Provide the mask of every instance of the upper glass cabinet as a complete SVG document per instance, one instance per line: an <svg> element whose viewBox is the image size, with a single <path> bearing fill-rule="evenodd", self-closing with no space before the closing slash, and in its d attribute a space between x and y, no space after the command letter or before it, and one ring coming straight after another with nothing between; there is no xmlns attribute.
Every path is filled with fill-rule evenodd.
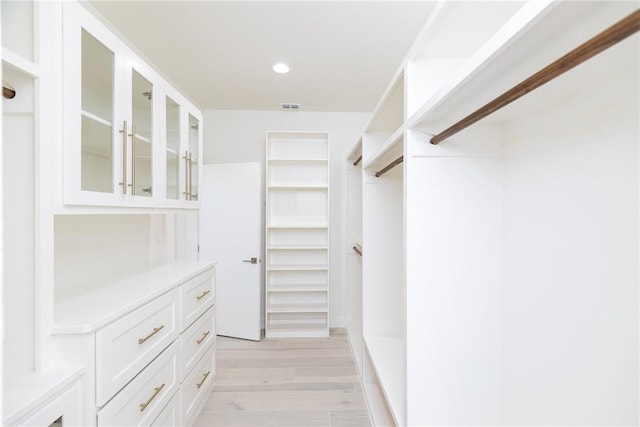
<svg viewBox="0 0 640 427"><path fill-rule="evenodd" d="M114 193L113 160L114 82L114 53L83 29L81 35L81 190L109 193Z"/></svg>
<svg viewBox="0 0 640 427"><path fill-rule="evenodd" d="M64 205L151 208L197 208L202 141L201 128L201 112L136 54L121 40L86 9L76 2L63 2L64 23L63 38L64 119L62 196Z"/></svg>

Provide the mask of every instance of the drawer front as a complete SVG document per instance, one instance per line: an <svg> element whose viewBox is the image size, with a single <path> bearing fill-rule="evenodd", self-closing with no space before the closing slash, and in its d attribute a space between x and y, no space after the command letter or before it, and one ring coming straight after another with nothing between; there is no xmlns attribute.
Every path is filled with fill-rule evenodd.
<svg viewBox="0 0 640 427"><path fill-rule="evenodd" d="M181 370L181 379L184 379L197 363L213 341L215 341L216 337L214 321L214 314L215 306L210 308L183 333L180 338Z"/></svg>
<svg viewBox="0 0 640 427"><path fill-rule="evenodd" d="M130 314L104 328L96 333L96 402L98 407L102 406L137 374L179 335L177 324L178 301L176 289L154 300Z"/></svg>
<svg viewBox="0 0 640 427"><path fill-rule="evenodd" d="M178 377L177 344L172 344L106 405L98 413L98 425L103 426L137 426L148 425L155 420L176 393L178 386Z"/></svg>
<svg viewBox="0 0 640 427"><path fill-rule="evenodd" d="M179 398L178 393L176 393L171 399L167 405L153 422L150 427L175 427L180 425L179 414L179 404L178 406Z"/></svg>
<svg viewBox="0 0 640 427"><path fill-rule="evenodd" d="M215 344L213 344L208 350L187 378L182 384L180 389L182 424L188 426L192 425L209 395L214 382L215 366L214 354Z"/></svg>
<svg viewBox="0 0 640 427"><path fill-rule="evenodd" d="M181 331L185 330L209 308L214 302L214 271L210 270L188 281L180 287L181 311Z"/></svg>

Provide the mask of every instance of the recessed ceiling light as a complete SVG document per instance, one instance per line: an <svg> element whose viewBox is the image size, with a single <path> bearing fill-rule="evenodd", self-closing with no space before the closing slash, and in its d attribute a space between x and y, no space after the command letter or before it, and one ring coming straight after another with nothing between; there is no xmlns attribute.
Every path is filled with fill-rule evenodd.
<svg viewBox="0 0 640 427"><path fill-rule="evenodd" d="M282 74L288 73L289 72L289 68L286 64L282 63L278 63L273 66L273 70L277 73Z"/></svg>

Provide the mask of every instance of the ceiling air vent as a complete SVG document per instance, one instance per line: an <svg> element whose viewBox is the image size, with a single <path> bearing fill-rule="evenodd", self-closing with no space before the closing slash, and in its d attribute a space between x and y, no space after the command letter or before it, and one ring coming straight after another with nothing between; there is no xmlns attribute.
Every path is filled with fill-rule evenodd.
<svg viewBox="0 0 640 427"><path fill-rule="evenodd" d="M300 104L294 103L281 103L281 108L285 110L299 110L300 108Z"/></svg>

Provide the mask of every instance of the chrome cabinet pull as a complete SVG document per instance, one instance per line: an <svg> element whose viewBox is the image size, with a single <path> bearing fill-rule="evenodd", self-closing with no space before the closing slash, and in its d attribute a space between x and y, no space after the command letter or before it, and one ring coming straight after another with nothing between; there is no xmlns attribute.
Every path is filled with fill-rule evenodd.
<svg viewBox="0 0 640 427"><path fill-rule="evenodd" d="M161 386L157 387L154 388L154 392L153 393L147 401L139 404L140 412L143 412L147 407L164 387L165 383L164 382Z"/></svg>
<svg viewBox="0 0 640 427"><path fill-rule="evenodd" d="M200 345L210 333L210 331L206 331L201 338L197 340L196 341L197 344Z"/></svg>
<svg viewBox="0 0 640 427"><path fill-rule="evenodd" d="M203 376L203 378L200 383L196 384L197 389L200 389L206 380L210 373L210 371L207 371Z"/></svg>
<svg viewBox="0 0 640 427"><path fill-rule="evenodd" d="M210 290L206 290L208 291L204 291L201 295L197 296L196 297L197 300L200 300L210 293Z"/></svg>
<svg viewBox="0 0 640 427"><path fill-rule="evenodd" d="M142 344L165 327L162 324L161 326L153 328L152 332L150 334L143 338L139 338L138 340L138 344Z"/></svg>
<svg viewBox="0 0 640 427"><path fill-rule="evenodd" d="M122 157L123 161L122 164L122 181L118 183L123 187L123 194L127 195L127 134L127 122L125 119L123 122L123 129L119 131L123 136L122 139Z"/></svg>

